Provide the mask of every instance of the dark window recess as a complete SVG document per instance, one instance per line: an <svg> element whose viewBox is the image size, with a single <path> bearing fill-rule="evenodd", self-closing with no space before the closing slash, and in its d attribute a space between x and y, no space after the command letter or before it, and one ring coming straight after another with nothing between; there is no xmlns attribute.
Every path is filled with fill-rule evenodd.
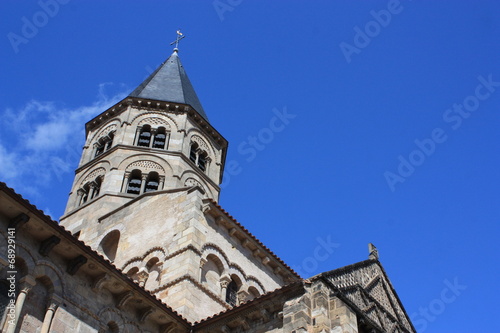
<svg viewBox="0 0 500 333"><path fill-rule="evenodd" d="M198 160L198 167L203 171L207 170L206 169L206 155L204 154L200 154Z"/></svg>
<svg viewBox="0 0 500 333"><path fill-rule="evenodd" d="M86 203L89 198L90 188L90 184L88 183L84 185L83 190L84 192L81 203Z"/></svg>
<svg viewBox="0 0 500 333"><path fill-rule="evenodd" d="M226 302L232 306L236 306L237 300L237 285L235 281L231 281L228 285L226 293Z"/></svg>
<svg viewBox="0 0 500 333"><path fill-rule="evenodd" d="M100 155L104 152L104 148L106 147L103 146L98 146L96 150L95 157L99 156Z"/></svg>
<svg viewBox="0 0 500 333"><path fill-rule="evenodd" d="M157 134L155 137L153 144L153 148L162 149L164 149L165 145L166 134Z"/></svg>
<svg viewBox="0 0 500 333"><path fill-rule="evenodd" d="M140 133L139 135L138 146L148 147L150 146L151 136L151 130L150 126L147 125L142 128Z"/></svg>
<svg viewBox="0 0 500 333"><path fill-rule="evenodd" d="M197 153L198 145L194 143L191 145L190 154L190 160L196 163L197 155Z"/></svg>
<svg viewBox="0 0 500 333"><path fill-rule="evenodd" d="M147 179L146 181L145 192L157 191L158 190L159 182L159 177L157 173L155 172L153 172L149 174Z"/></svg>
<svg viewBox="0 0 500 333"><path fill-rule="evenodd" d="M101 177L97 177L94 183L94 190L92 194L92 198L94 198L98 196L100 191L102 180L102 178Z"/></svg>
<svg viewBox="0 0 500 333"><path fill-rule="evenodd" d="M141 184L142 183L140 175L139 176L131 177L127 188L127 193L134 194L140 194Z"/></svg>
<svg viewBox="0 0 500 333"><path fill-rule="evenodd" d="M160 149L165 149L166 147L166 140L167 136L166 133L165 128L161 127L157 130L155 137L154 135L153 148Z"/></svg>
<svg viewBox="0 0 500 333"><path fill-rule="evenodd" d="M110 132L108 135L100 139L99 139L97 148L96 149L94 158L100 155L111 148L113 142L114 136L114 132Z"/></svg>

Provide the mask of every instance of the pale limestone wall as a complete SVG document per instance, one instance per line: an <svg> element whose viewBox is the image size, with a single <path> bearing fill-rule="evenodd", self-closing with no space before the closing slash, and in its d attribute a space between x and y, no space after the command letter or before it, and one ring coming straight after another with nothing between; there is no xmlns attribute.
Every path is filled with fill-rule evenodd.
<svg viewBox="0 0 500 333"><path fill-rule="evenodd" d="M196 322L227 309L227 307L206 293L199 285L188 279L185 279L174 285L168 289L168 295L163 294L165 301L172 305L175 310L192 323ZM158 298L162 296L161 294L157 294Z"/></svg>
<svg viewBox="0 0 500 333"><path fill-rule="evenodd" d="M125 174L135 169L141 170L143 175L153 171L158 172L160 178L164 178L163 189L171 189L189 186L198 186L204 189L207 197L218 200L220 188L219 183L223 166L223 146L206 133L208 128L201 130L198 124L185 113L177 113L164 110L143 109L133 106L126 106L123 111L112 118L104 122L88 133L79 167L76 172L65 214L61 219L62 224L66 226L72 225L74 217L67 217L69 213L79 209L80 198L78 192L86 184L95 179L99 175L104 176L99 195L106 193L120 193L124 188ZM139 126L150 125L153 130L163 126L169 134L166 149L158 149L134 146ZM207 170L203 173L189 158L190 145L192 141L198 143L201 148L208 153ZM108 136L110 132L114 132L112 148L95 158L95 152L98 141L104 137ZM95 213L87 220L94 220L99 217ZM112 203L113 208L117 207Z"/></svg>
<svg viewBox="0 0 500 333"><path fill-rule="evenodd" d="M207 233L206 242L204 246L208 244L216 244L222 251L227 258L229 258L227 273L232 272L237 273L239 265L243 270L244 278L248 284L253 285L250 281L252 277L263 284L264 289L264 293L271 291L285 284L282 277L271 270L267 265L263 264L262 260L254 255L252 251L242 245L242 243L231 237L227 229L217 224L212 216L207 216L203 224L200 228L207 228L202 231ZM258 285L255 285L258 289Z"/></svg>
<svg viewBox="0 0 500 333"><path fill-rule="evenodd" d="M18 323L16 332L39 332L49 307L55 309L49 332L80 332L97 333L107 328L107 324L111 321L117 323L120 328L120 332L157 332L159 327L148 320L142 323L137 320L137 310L117 310L116 305L116 295L112 295L106 285L95 290L91 288L95 280L89 267L80 269L80 273L69 275L66 271L68 259L60 257L56 250L66 253L74 253L68 244L57 245L48 256L43 256L37 251L40 247L40 241L33 238L33 233L46 233L42 223L32 216L29 222L16 232L16 261L18 296L21 290L26 290L27 294ZM5 234L10 219L0 211L0 233ZM8 277L7 268L1 263L0 268L0 280ZM0 329L3 325L3 332L7 329L8 323L2 321ZM113 314L108 314L110 308Z"/></svg>
<svg viewBox="0 0 500 333"><path fill-rule="evenodd" d="M283 311L283 326L284 332L311 332L358 333L357 321L357 317L353 310L348 307L345 303L335 296L331 296L332 290L320 281L317 281L307 286L304 294L289 300L285 304Z"/></svg>
<svg viewBox="0 0 500 333"><path fill-rule="evenodd" d="M289 289L287 293L283 293L263 300L256 300L257 303L252 306L230 313L219 320L209 320L201 325L195 332L205 333L245 332L252 333L276 333L280 332L289 333L367 333L367 331L358 330L357 323L358 319L355 313L344 303L340 299L333 295L332 290L320 281L314 281L295 288Z"/></svg>
<svg viewBox="0 0 500 333"><path fill-rule="evenodd" d="M189 191L187 189L180 191L170 191L151 192L136 199L81 233L91 248L99 250L99 245L109 232L116 230L120 232L118 248L114 264L126 273L131 273L133 278L143 282L152 292L165 299L168 304L190 318L198 320L223 310L225 295L218 280L214 288L186 285L192 289L183 294L171 293L171 288L177 288L175 280L188 275L193 283L201 284L201 268L205 259L210 255L217 256L223 264L220 276L237 276L242 283L239 290L247 292L251 286L261 294L271 291L283 285L282 277L275 274L248 250L228 235L227 231L216 225L212 217L204 214L202 210L204 194L196 190ZM151 258L158 264L153 267L146 267ZM241 300L243 301L252 297L249 295ZM199 300L200 294L206 294ZM198 308L195 312L195 304Z"/></svg>
<svg viewBox="0 0 500 333"><path fill-rule="evenodd" d="M98 223L98 219L102 216L130 201L136 197L125 194L104 194L97 197L83 205L63 216L60 221L62 226L64 227L73 234L80 231L80 235L79 239L86 241L92 237L96 236L89 236L89 232L93 233L92 231Z"/></svg>
<svg viewBox="0 0 500 333"><path fill-rule="evenodd" d="M51 327L51 333L79 332L92 333L98 332L99 323L89 323L85 321L86 317L82 312L77 309L73 309L73 311L69 311L65 308L58 308L54 315L53 324Z"/></svg>
<svg viewBox="0 0 500 333"><path fill-rule="evenodd" d="M120 230L121 235L115 264L119 267L123 267L128 260L145 255L148 251L157 247L164 249L165 254L169 255L190 244L189 240L183 237L183 232L188 226L186 207L188 198L185 190L173 193L163 192L151 193L143 196L104 219L93 228L93 233L88 239L87 243L93 248L97 248L99 243L107 233L115 229Z"/></svg>

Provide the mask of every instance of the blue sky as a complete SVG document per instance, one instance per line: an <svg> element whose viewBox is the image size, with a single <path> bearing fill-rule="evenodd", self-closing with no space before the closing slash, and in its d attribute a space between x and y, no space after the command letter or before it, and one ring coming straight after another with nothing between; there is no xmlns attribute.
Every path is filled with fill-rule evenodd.
<svg viewBox="0 0 500 333"><path fill-rule="evenodd" d="M225 178L220 204L289 264L306 277L366 259L369 241L379 248L380 259L419 332L455 332L484 331L497 324L491 310L498 308L499 244L500 86L500 4L496 1L228 1L58 1L9 1L0 2L3 17L0 23L1 46L0 135L0 178L57 220L62 215L84 140L84 123L128 94L172 52L171 43L179 27L187 37L180 44L180 57L211 122L230 143L227 161L233 166ZM316 248L328 249L328 256L318 256ZM278 116L283 126L275 127Z"/></svg>

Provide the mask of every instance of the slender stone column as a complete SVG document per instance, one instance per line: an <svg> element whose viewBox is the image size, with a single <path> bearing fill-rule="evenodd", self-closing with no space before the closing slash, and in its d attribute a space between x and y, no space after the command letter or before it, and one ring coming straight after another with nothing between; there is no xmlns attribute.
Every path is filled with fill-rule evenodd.
<svg viewBox="0 0 500 333"><path fill-rule="evenodd" d="M152 148L153 146L154 140L156 136L156 130L151 129L150 134L151 135L150 138L149 148Z"/></svg>
<svg viewBox="0 0 500 333"><path fill-rule="evenodd" d="M14 333L16 329L20 315L22 311L24 303L26 299L27 295L31 289L36 283L35 279L30 275L23 277L20 281L20 291L18 296L17 296L15 308L15 317L12 324L8 323L11 321L7 320L7 328L6 333Z"/></svg>
<svg viewBox="0 0 500 333"><path fill-rule="evenodd" d="M164 149L167 150L168 150L169 146L170 137L170 133L168 132L167 132L165 134L165 142Z"/></svg>
<svg viewBox="0 0 500 333"><path fill-rule="evenodd" d="M77 204L75 208L80 206L82 204L82 200L85 193L83 189L78 189L77 192Z"/></svg>
<svg viewBox="0 0 500 333"><path fill-rule="evenodd" d="M58 295L53 295L48 307L46 311L45 317L41 328L41 333L49 333L50 326L56 310L60 303L61 303L61 299Z"/></svg>
<svg viewBox="0 0 500 333"><path fill-rule="evenodd" d="M96 156L96 152L99 145L98 143L94 143L93 146L91 156L91 160L96 157L95 154Z"/></svg>
<svg viewBox="0 0 500 333"><path fill-rule="evenodd" d="M227 288L229 284L231 281L231 277L227 276L222 276L220 280L221 289L221 293L220 297L224 300L226 299Z"/></svg>
<svg viewBox="0 0 500 333"><path fill-rule="evenodd" d="M237 294L238 305L243 303L248 297L249 293L248 292L244 290L240 290Z"/></svg>
<svg viewBox="0 0 500 333"><path fill-rule="evenodd" d="M142 128L138 127L137 126L136 133L134 141L134 146L137 146L138 145L141 129Z"/></svg>
<svg viewBox="0 0 500 333"><path fill-rule="evenodd" d="M209 261L205 260L207 259L201 258L199 268L199 272L198 281L202 281L201 280L203 273L203 266Z"/></svg>
<svg viewBox="0 0 500 333"><path fill-rule="evenodd" d="M165 178L164 176L160 176L158 190L163 190Z"/></svg>
<svg viewBox="0 0 500 333"><path fill-rule="evenodd" d="M105 146L105 151L109 150L111 148L113 141L114 137L113 137L109 134L111 134L110 132L107 136L107 140Z"/></svg>
<svg viewBox="0 0 500 333"><path fill-rule="evenodd" d="M95 194L96 188L97 185L93 182L90 185L90 191L88 199L89 200L93 199Z"/></svg>
<svg viewBox="0 0 500 333"><path fill-rule="evenodd" d="M140 194L143 194L145 190L146 182L148 174L147 176L147 174L143 174L141 178L141 185Z"/></svg>
<svg viewBox="0 0 500 333"><path fill-rule="evenodd" d="M201 152L200 148L197 148L195 152L196 152L196 154L195 165L198 166L199 161L199 157Z"/></svg>
<svg viewBox="0 0 500 333"><path fill-rule="evenodd" d="M130 173L126 172L124 176L124 181L123 183L121 192L126 193L127 191L128 182L129 182Z"/></svg>
<svg viewBox="0 0 500 333"><path fill-rule="evenodd" d="M207 176L211 176L210 172L209 172L212 160L208 155L206 158L205 171L205 173Z"/></svg>

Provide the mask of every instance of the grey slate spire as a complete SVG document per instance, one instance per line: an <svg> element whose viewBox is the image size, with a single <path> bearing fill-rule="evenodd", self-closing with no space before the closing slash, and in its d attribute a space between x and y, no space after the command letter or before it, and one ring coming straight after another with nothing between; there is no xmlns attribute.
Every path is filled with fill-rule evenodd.
<svg viewBox="0 0 500 333"><path fill-rule="evenodd" d="M208 119L192 85L186 73L178 56L176 48L172 55L163 63L143 82L128 96L134 97L164 101L185 104L187 104L194 108L204 119L208 121Z"/></svg>

